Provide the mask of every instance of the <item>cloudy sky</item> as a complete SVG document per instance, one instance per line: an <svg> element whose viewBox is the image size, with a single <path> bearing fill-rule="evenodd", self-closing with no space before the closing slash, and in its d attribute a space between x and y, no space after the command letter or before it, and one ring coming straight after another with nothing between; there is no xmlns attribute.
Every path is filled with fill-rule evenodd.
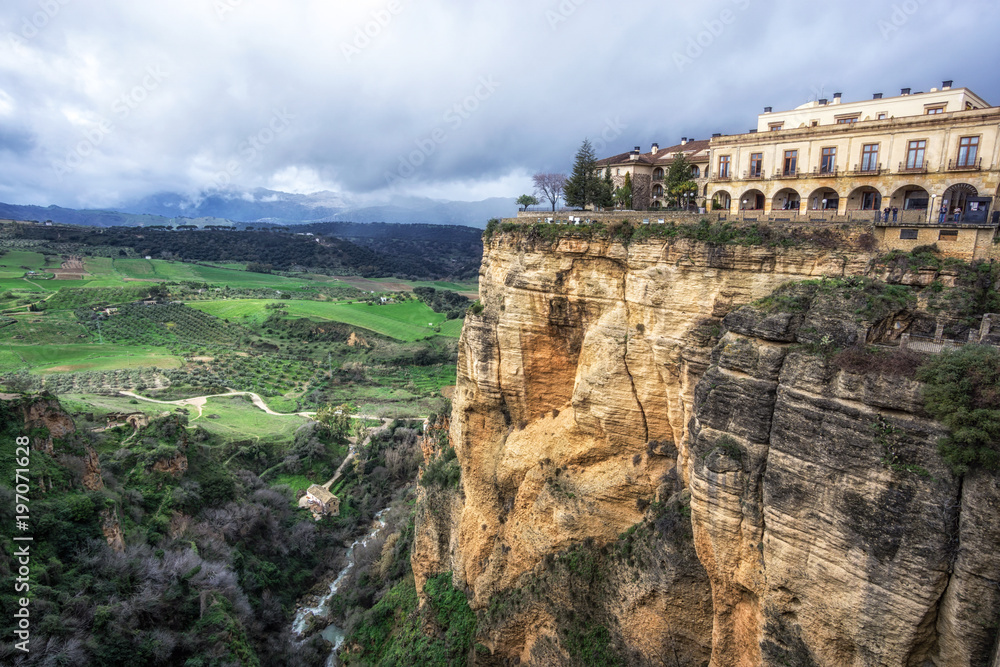
<svg viewBox="0 0 1000 667"><path fill-rule="evenodd" d="M0 202L107 207L165 190L193 195L218 188L266 188L301 193L330 190L363 202L405 193L465 201L530 192L530 174L540 171L568 171L579 143L588 136L605 155L722 132L746 132L764 106L784 109L841 91L846 102L910 87L924 91L949 78L1000 105L999 14L993 1L847 0L817 4L788 0L636 1L622 4L593 0L420 0L172 0L158 3L129 0L4 0L0 12Z"/></svg>

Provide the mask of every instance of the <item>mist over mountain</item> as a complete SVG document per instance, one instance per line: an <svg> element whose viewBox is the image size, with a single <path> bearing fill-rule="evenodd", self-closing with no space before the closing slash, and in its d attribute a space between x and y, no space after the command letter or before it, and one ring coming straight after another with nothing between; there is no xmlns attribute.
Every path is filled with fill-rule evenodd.
<svg viewBox="0 0 1000 667"><path fill-rule="evenodd" d="M119 226L195 224L199 226L266 222L280 224L296 224L333 221L376 222L420 224L461 225L483 228L490 218L516 216L517 207L512 198L492 198L475 202L445 201L419 197L397 197L388 202L355 200L332 192L320 192L306 195L260 189L249 191L216 192L195 197L169 192L154 194L112 209L77 209L0 203L0 219L32 220L103 227Z"/></svg>
<svg viewBox="0 0 1000 667"><path fill-rule="evenodd" d="M134 214L153 214L166 217L219 218L240 222L268 222L288 224L328 221L380 222L461 225L481 227L492 217L509 217L515 214L517 207L512 198L492 198L476 202L444 201L420 197L396 197L389 201L362 200L328 191L302 195L259 188L251 191L223 191L192 197L175 193L158 193L121 206L116 210Z"/></svg>

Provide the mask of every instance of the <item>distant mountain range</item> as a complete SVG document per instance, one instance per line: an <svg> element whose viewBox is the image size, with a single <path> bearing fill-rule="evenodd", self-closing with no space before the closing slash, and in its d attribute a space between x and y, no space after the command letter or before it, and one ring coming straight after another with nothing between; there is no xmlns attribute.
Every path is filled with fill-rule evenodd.
<svg viewBox="0 0 1000 667"><path fill-rule="evenodd" d="M264 189L250 191L233 191L210 193L196 198L175 193L159 193L112 209L81 210L58 207L25 206L0 203L0 218L44 221L93 226L132 226L192 224L200 226L245 223L295 224L332 221L375 222L462 225L482 228L491 217L513 217L518 209L513 198L492 198L475 202L445 201L416 197L399 197L390 202L374 203L354 202L336 193L320 192L307 195L292 194Z"/></svg>

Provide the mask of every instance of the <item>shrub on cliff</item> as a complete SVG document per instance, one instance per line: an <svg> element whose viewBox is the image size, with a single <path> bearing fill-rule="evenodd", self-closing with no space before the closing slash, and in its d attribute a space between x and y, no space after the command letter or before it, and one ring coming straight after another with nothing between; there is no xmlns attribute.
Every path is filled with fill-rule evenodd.
<svg viewBox="0 0 1000 667"><path fill-rule="evenodd" d="M924 398L926 411L949 428L950 433L939 441L939 451L956 474L962 474L976 467L1000 471L1000 351L990 346L968 345L956 351L946 351L929 362L918 371L918 379L925 381Z"/></svg>

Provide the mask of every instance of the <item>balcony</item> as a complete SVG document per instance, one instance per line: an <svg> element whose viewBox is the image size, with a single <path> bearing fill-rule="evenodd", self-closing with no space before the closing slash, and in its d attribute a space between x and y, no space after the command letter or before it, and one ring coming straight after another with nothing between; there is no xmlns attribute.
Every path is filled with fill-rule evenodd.
<svg viewBox="0 0 1000 667"><path fill-rule="evenodd" d="M776 170L772 177L771 176L772 180L790 179L801 178L801 173L798 169L790 170Z"/></svg>
<svg viewBox="0 0 1000 667"><path fill-rule="evenodd" d="M767 177L762 169L755 170L757 171L751 170L750 171L744 170L742 178L744 180L766 180Z"/></svg>
<svg viewBox="0 0 1000 667"><path fill-rule="evenodd" d="M826 169L815 167L811 175L812 177L825 178L834 178L842 175L838 168Z"/></svg>
<svg viewBox="0 0 1000 667"><path fill-rule="evenodd" d="M926 165L922 163L918 166L907 166L901 162L899 164L898 173L917 174L924 174L928 173L928 169Z"/></svg>
<svg viewBox="0 0 1000 667"><path fill-rule="evenodd" d="M727 172L728 173L720 173L710 179L716 181L729 181L733 180L731 175Z"/></svg>
<svg viewBox="0 0 1000 667"><path fill-rule="evenodd" d="M877 165L861 165L855 164L854 169L850 171L850 175L855 176L879 176L882 172L882 164L878 163Z"/></svg>
<svg viewBox="0 0 1000 667"><path fill-rule="evenodd" d="M947 171L981 171L982 158L977 159L979 160L966 161L962 162L949 160L947 167Z"/></svg>

